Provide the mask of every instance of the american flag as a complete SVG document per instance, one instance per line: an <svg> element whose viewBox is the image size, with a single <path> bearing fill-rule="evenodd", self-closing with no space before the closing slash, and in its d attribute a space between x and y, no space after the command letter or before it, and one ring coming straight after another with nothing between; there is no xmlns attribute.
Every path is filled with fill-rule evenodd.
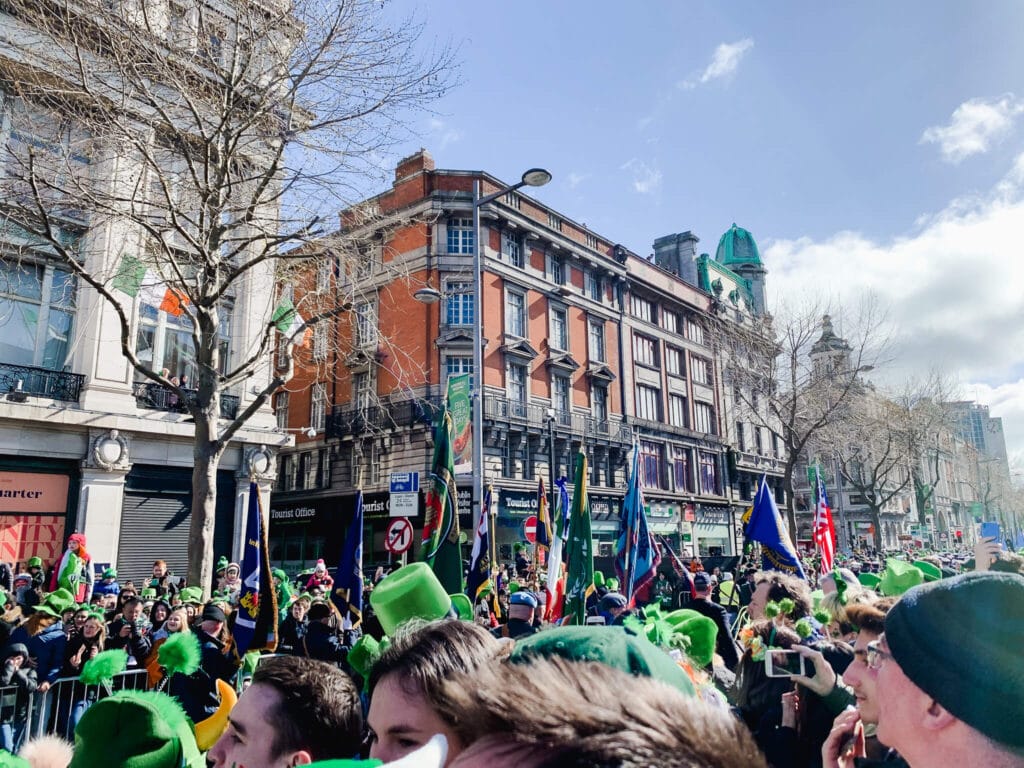
<svg viewBox="0 0 1024 768"><path fill-rule="evenodd" d="M813 536L814 541L821 558L820 565L820 571L823 575L833 572L836 546L836 537L833 520L829 506L824 481L820 469L816 467L816 508L814 521Z"/></svg>

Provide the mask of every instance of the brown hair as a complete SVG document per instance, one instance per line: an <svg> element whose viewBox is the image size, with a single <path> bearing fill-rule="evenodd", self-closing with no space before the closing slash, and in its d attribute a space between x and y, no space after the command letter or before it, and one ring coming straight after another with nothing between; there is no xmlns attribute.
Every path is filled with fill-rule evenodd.
<svg viewBox="0 0 1024 768"><path fill-rule="evenodd" d="M699 699L688 697L653 678L635 677L602 664L550 658L519 665L497 664L446 681L435 694L439 713L469 747L461 755L476 754L498 765L515 765L519 768L601 768L661 765L721 768L756 768L765 764L748 730L724 708L714 708Z"/></svg>
<svg viewBox="0 0 1024 768"><path fill-rule="evenodd" d="M880 636L884 631L885 619L886 615L898 598L892 597L887 597L870 604L856 604L846 606L846 619L859 630L864 630Z"/></svg>
<svg viewBox="0 0 1024 768"><path fill-rule="evenodd" d="M362 742L363 718L359 694L351 678L339 668L321 661L295 656L278 656L260 663L253 676L252 685L262 685L275 689L281 700L268 714L267 726L274 731L273 756L279 757L289 752L306 749L315 761L352 757L358 753Z"/></svg>
<svg viewBox="0 0 1024 768"><path fill-rule="evenodd" d="M35 636L62 619L58 617L54 617L41 612L36 612L27 619L25 624L25 628L29 636Z"/></svg>
<svg viewBox="0 0 1024 768"><path fill-rule="evenodd" d="M787 598L794 602L794 609L787 617L794 622L811 614L812 601L809 587L805 581L794 576L777 571L762 571L755 576L755 584L759 586L764 582L770 585L767 597L768 601L778 602Z"/></svg>

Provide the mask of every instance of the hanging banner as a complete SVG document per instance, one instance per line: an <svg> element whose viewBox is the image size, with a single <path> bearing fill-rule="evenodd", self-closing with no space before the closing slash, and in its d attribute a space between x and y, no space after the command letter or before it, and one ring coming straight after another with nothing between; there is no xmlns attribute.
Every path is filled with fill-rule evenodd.
<svg viewBox="0 0 1024 768"><path fill-rule="evenodd" d="M470 395L470 374L459 374L448 377L447 399L449 411L452 419L452 448L454 456L454 471L456 475L473 473L473 416Z"/></svg>

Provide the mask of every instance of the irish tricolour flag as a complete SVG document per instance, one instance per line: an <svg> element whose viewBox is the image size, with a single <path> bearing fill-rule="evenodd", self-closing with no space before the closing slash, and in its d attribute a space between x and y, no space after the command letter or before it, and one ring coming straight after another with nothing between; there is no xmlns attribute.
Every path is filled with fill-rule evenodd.
<svg viewBox="0 0 1024 768"><path fill-rule="evenodd" d="M176 317L181 315L188 300L183 294L170 288L154 269L133 256L124 256L112 284L112 286L133 298L138 297L141 302Z"/></svg>
<svg viewBox="0 0 1024 768"><path fill-rule="evenodd" d="M284 296L272 316L271 321L279 332L292 344L298 344L303 347L307 346L313 331L309 328L305 328L301 339L295 338L300 328L304 325L305 321L298 313L290 297Z"/></svg>

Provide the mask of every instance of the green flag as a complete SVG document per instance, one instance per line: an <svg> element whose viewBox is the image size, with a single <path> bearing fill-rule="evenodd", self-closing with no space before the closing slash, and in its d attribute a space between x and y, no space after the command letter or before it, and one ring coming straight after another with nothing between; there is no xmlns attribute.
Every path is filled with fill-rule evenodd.
<svg viewBox="0 0 1024 768"><path fill-rule="evenodd" d="M574 491L569 524L569 538L567 544L567 575L564 613L567 624L584 625L586 620L586 599L595 591L591 527L591 517L587 486L587 458L581 451L577 456Z"/></svg>
<svg viewBox="0 0 1024 768"><path fill-rule="evenodd" d="M445 407L435 428L435 444L431 476L431 484L427 493L425 519L422 540L421 559L431 567L448 594L456 594L465 592L454 468L454 456L452 448L452 418Z"/></svg>

